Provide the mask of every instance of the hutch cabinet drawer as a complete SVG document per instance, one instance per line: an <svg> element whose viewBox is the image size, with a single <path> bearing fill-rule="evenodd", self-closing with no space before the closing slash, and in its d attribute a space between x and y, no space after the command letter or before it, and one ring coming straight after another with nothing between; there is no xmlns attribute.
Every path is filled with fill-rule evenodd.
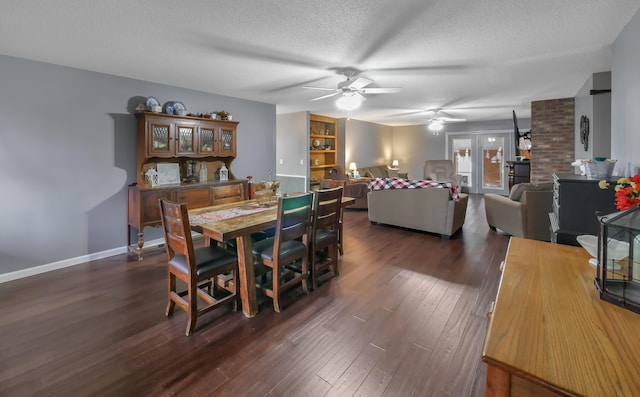
<svg viewBox="0 0 640 397"><path fill-rule="evenodd" d="M197 208L204 207L211 205L210 189L206 188L201 189L186 190L180 190L176 192L176 201L180 203L186 203L189 209L193 209Z"/></svg>

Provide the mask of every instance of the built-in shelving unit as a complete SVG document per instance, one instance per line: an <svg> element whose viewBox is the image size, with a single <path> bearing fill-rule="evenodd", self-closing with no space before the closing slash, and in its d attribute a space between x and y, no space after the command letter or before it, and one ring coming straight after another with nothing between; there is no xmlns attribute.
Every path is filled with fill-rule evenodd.
<svg viewBox="0 0 640 397"><path fill-rule="evenodd" d="M337 121L333 118L312 114L310 115L309 148L310 152L309 159L309 167L310 189L316 189L322 179L329 179L329 169L337 165L337 149L338 145L337 130Z"/></svg>

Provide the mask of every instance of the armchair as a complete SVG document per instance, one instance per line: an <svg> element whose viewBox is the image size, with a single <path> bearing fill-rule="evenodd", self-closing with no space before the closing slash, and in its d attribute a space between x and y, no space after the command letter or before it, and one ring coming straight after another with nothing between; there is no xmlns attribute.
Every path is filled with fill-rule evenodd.
<svg viewBox="0 0 640 397"><path fill-rule="evenodd" d="M426 160L424 168L424 180L431 180L441 182L448 182L455 183L456 187L460 188L462 181L462 175L454 174L454 166L452 160Z"/></svg>
<svg viewBox="0 0 640 397"><path fill-rule="evenodd" d="M550 241L550 225L549 214L552 210L552 200L553 190L552 183L524 183L514 185L509 197L489 193L484 195L485 210L487 221L491 230L499 229L513 236L546 241Z"/></svg>

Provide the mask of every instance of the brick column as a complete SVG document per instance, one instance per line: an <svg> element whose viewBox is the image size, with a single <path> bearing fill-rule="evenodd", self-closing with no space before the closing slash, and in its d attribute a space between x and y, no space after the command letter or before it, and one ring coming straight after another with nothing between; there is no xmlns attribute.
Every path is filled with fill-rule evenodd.
<svg viewBox="0 0 640 397"><path fill-rule="evenodd" d="M531 155L531 182L538 182L552 181L552 173L574 173L574 168L570 165L574 160L574 120L575 116L574 105L574 97L531 102L531 109L532 150Z"/></svg>

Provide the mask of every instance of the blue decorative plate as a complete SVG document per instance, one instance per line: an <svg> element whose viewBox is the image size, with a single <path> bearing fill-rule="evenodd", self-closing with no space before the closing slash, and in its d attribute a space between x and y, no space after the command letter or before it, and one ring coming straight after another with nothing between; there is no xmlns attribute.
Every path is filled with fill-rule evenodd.
<svg viewBox="0 0 640 397"><path fill-rule="evenodd" d="M186 110L186 108L184 104L182 102L176 101L173 105L174 112L177 113L178 110Z"/></svg>
<svg viewBox="0 0 640 397"><path fill-rule="evenodd" d="M157 106L159 105L159 101L154 97L153 96L149 96L146 101L146 105L150 110L152 107L153 106Z"/></svg>
<svg viewBox="0 0 640 397"><path fill-rule="evenodd" d="M173 115L175 114L174 107L174 103L173 101L169 101L164 104L164 113L171 115Z"/></svg>

